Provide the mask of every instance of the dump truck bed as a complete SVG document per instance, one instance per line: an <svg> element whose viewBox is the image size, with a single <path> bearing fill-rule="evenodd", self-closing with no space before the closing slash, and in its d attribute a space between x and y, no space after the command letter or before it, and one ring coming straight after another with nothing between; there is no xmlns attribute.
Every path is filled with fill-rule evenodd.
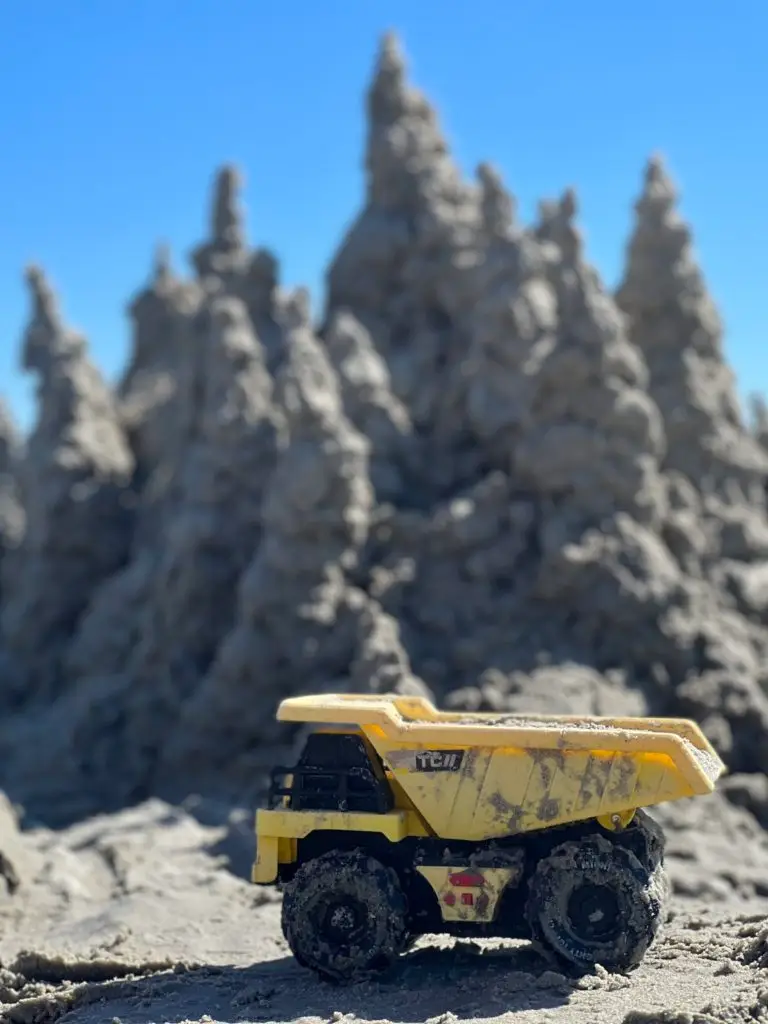
<svg viewBox="0 0 768 1024"><path fill-rule="evenodd" d="M623 815L636 808L712 792L725 766L698 726L687 719L655 718L617 718L561 715L470 714L440 711L424 698L396 695L332 694L285 699L278 709L278 720L352 727L362 732L380 757L389 776L400 786L432 832L444 838L482 840L600 816Z"/></svg>

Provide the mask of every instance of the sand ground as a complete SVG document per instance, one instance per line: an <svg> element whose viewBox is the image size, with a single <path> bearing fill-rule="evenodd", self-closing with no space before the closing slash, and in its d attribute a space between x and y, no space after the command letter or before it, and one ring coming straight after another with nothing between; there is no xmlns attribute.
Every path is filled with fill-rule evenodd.
<svg viewBox="0 0 768 1024"><path fill-rule="evenodd" d="M672 920L640 968L629 977L598 974L577 980L558 973L526 944L459 942L443 937L422 940L387 979L340 989L318 981L291 959L279 931L279 896L273 891L254 888L245 880L251 844L247 816L224 825L202 825L197 817L156 800L120 814L97 818L58 833L40 830L18 836L5 827L6 849L20 875L19 889L3 898L0 910L0 1022L31 1024L62 1020L70 1024L160 1024L166 1022L248 1022L383 1021L395 1023L482 1021L630 1024L768 1021L768 956L761 967L768 902L764 897L697 898L677 895ZM697 867L675 857L670 865L676 879Z"/></svg>

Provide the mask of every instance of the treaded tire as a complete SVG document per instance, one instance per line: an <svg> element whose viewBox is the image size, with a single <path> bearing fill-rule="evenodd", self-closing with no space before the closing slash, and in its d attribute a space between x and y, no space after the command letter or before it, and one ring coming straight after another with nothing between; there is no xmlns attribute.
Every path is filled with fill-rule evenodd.
<svg viewBox="0 0 768 1024"><path fill-rule="evenodd" d="M533 941L553 953L561 961L589 970L598 964L611 970L628 970L638 965L656 936L663 919L662 907L665 895L665 878L662 864L658 862L655 870L649 871L633 853L596 834L583 840L563 843L540 861L530 880L525 912Z"/></svg>
<svg viewBox="0 0 768 1024"><path fill-rule="evenodd" d="M647 852L647 858L645 865L651 878L651 888L655 890L661 904L660 916L662 925L668 920L670 910L669 901L672 895L672 885L664 865L664 857L666 845L666 838L662 828L658 821L645 810L641 808L635 812L635 816L630 827L638 829L644 834Z"/></svg>
<svg viewBox="0 0 768 1024"><path fill-rule="evenodd" d="M665 835L659 823L643 808L639 808L635 812L634 818L629 827L630 829L639 831L643 833L647 849L649 870L654 870L663 862L666 843Z"/></svg>
<svg viewBox="0 0 768 1024"><path fill-rule="evenodd" d="M383 972L392 965L406 945L408 937L408 905L396 872L361 850L349 852L332 851L301 865L284 891L281 921L283 934L297 962L327 980L340 984L350 983Z"/></svg>

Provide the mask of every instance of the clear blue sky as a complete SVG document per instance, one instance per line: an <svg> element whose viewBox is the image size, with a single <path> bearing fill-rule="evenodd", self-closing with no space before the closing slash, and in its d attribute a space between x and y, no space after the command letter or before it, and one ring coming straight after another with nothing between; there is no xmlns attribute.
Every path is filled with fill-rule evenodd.
<svg viewBox="0 0 768 1024"><path fill-rule="evenodd" d="M580 193L590 254L610 282L616 281L644 159L654 148L664 152L683 191L683 211L693 222L704 268L728 325L727 347L743 389L768 389L768 316L766 312L768 213L768 60L768 4L763 0L647 0L642 5L603 0L388 0L273 0L2 0L0 18L0 385L25 427L32 417L31 384L18 370L18 341L28 308L20 274L26 260L40 260L59 289L68 320L86 332L99 365L113 379L125 360L128 335L124 304L145 279L156 239L168 239L180 264L206 231L209 182L217 164L232 159L244 167L250 239L278 251L285 281L321 288L324 266L361 198L364 97L379 34L390 26L401 33L415 80L438 106L457 158L468 173L486 157L499 165L528 219L538 199L573 183Z"/></svg>

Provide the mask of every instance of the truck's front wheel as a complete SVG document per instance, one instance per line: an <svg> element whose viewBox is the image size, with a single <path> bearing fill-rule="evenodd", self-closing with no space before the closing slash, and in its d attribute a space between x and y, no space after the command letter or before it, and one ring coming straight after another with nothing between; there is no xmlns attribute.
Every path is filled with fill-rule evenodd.
<svg viewBox="0 0 768 1024"><path fill-rule="evenodd" d="M298 962L328 980L343 984L379 972L390 966L404 947L407 935L407 902L395 872L362 851L332 851L301 865L284 892L282 912L282 931L291 951Z"/></svg>
<svg viewBox="0 0 768 1024"><path fill-rule="evenodd" d="M600 836L594 836L587 839L563 843L540 861L530 881L526 915L533 939L551 950L561 959L588 969L598 964L608 969L626 970L639 964L657 933L662 917L663 892L656 872L649 872L631 852Z"/></svg>

